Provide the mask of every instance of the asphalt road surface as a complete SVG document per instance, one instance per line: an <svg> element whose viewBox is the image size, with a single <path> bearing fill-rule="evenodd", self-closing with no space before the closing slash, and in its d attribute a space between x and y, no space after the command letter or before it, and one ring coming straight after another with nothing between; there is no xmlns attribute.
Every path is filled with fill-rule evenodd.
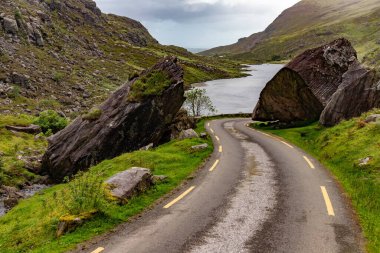
<svg viewBox="0 0 380 253"><path fill-rule="evenodd" d="M149 253L192 252L263 252L348 253L364 252L362 235L350 206L340 188L329 173L315 160L301 150L278 138L252 129L246 126L250 121L246 119L224 119L208 122L207 129L214 141L215 150L211 158L194 178L170 197L134 221L124 224L111 233L96 239L77 249L77 252Z"/></svg>

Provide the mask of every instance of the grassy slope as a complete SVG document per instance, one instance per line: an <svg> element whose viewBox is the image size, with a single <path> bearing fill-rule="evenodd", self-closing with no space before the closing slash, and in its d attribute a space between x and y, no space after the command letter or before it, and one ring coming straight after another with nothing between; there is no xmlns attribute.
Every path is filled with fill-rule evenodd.
<svg viewBox="0 0 380 253"><path fill-rule="evenodd" d="M19 156L37 155L43 153L47 145L44 135L39 138L35 139L34 135L23 133L13 133L5 129L5 125L28 125L32 123L35 118L33 116L23 115L18 116L0 116L0 151L2 154L0 157L3 163L3 168L0 168L0 185L6 185L21 186L27 181L32 181L38 177L38 176L27 171L24 167L24 162L16 158Z"/></svg>
<svg viewBox="0 0 380 253"><path fill-rule="evenodd" d="M350 0L332 0L326 1L304 0L283 12L262 34L252 36L237 43L229 46L214 49L207 52L210 54L231 54L232 58L250 62L267 62L279 57L284 60L292 58L307 49L321 45L340 37L345 37L352 41L359 54L359 56L366 64L379 67L380 51L378 21L380 18L380 3L375 0L366 0L362 1ZM259 43L252 47L253 42L258 36L262 36Z"/></svg>
<svg viewBox="0 0 380 253"><path fill-rule="evenodd" d="M363 124L366 115L380 112L379 110L365 114L359 118L346 121L332 128L325 128L320 126L316 123L305 127L279 130L266 130L284 138L310 153L329 169L341 184L352 201L352 203L359 217L360 222L368 242L368 251L375 253L379 252L380 246L380 146L380 124ZM374 157L369 164L365 166L359 166L359 160L369 156Z"/></svg>
<svg viewBox="0 0 380 253"><path fill-rule="evenodd" d="M77 244L109 230L119 224L126 221L153 204L164 195L170 192L193 173L212 152L212 141L208 139L209 148L203 151L193 152L190 146L206 142L199 139L173 141L150 151L139 151L123 155L114 159L105 161L90 169L89 173L97 174L102 173L102 180L133 166L150 167L155 175L168 175L168 181L157 185L147 192L130 200L127 205L121 206L112 203L108 204L104 211L81 227L59 239L55 238L55 232L59 217L65 214L56 197L68 186L64 184L54 186L31 198L24 200L16 207L0 219L0 247L2 253L27 252L64 252L72 248ZM198 124L197 132L204 130L204 120Z"/></svg>
<svg viewBox="0 0 380 253"><path fill-rule="evenodd" d="M30 83L39 92L32 92L18 85L12 84L19 92L13 96L14 103L8 104L0 98L0 112L7 110L14 112L24 112L26 108L37 112L42 109L56 109L65 110L76 107L83 111L88 110L95 103L100 103L114 90L125 82L131 74L150 67L163 57L169 55L177 55L185 70L185 78L186 84L214 79L236 77L241 75L239 65L227 60L220 61L212 58L195 55L182 48L171 46L160 45L141 24L136 21L121 17L103 14L93 22L86 21L84 13L89 12L80 1L74 0L63 1L78 9L67 9L51 11L47 8L24 0L15 0L13 5L0 5L0 11L10 16L15 16L16 6L20 8L22 18L27 22L31 16L38 18L37 11L42 11L51 17L51 23L41 23L44 34L45 44L42 48L28 42L24 31L19 32L20 43L8 42L6 33L0 28L0 37L5 39L0 44L0 80L4 80L13 72L30 75ZM83 98L84 92L72 88L78 84L84 87L89 97ZM145 46L131 41L130 36L147 42Z"/></svg>

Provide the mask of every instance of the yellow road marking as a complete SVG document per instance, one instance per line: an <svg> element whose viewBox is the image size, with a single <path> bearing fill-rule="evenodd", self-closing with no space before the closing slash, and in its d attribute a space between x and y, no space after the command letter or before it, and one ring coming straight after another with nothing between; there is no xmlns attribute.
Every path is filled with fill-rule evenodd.
<svg viewBox="0 0 380 253"><path fill-rule="evenodd" d="M187 195L193 190L194 190L195 186L193 186L191 187L175 199L163 207L166 209L169 208L182 199Z"/></svg>
<svg viewBox="0 0 380 253"><path fill-rule="evenodd" d="M283 141L281 141L281 142L290 148L292 148L293 150L294 147L287 143Z"/></svg>
<svg viewBox="0 0 380 253"><path fill-rule="evenodd" d="M332 216L335 216L334 210L328 194L325 186L321 186L322 195L323 195L325 201L328 214L328 215Z"/></svg>
<svg viewBox="0 0 380 253"><path fill-rule="evenodd" d="M217 136L215 136L216 140L219 141L220 141L219 137Z"/></svg>
<svg viewBox="0 0 380 253"><path fill-rule="evenodd" d="M208 128L210 125L210 123L207 123Z"/></svg>
<svg viewBox="0 0 380 253"><path fill-rule="evenodd" d="M307 158L309 157L304 156L303 157L311 168L314 169L315 169L315 167L312 162Z"/></svg>
<svg viewBox="0 0 380 253"><path fill-rule="evenodd" d="M210 128L211 133L214 133L213 129Z"/></svg>
<svg viewBox="0 0 380 253"><path fill-rule="evenodd" d="M219 152L222 153L223 152L223 148L220 144L219 148Z"/></svg>
<svg viewBox="0 0 380 253"><path fill-rule="evenodd" d="M103 247L100 247L95 250L90 253L99 253L105 250L104 249Z"/></svg>
<svg viewBox="0 0 380 253"><path fill-rule="evenodd" d="M219 162L219 159L218 159L214 162L213 166L208 170L211 172L215 169Z"/></svg>

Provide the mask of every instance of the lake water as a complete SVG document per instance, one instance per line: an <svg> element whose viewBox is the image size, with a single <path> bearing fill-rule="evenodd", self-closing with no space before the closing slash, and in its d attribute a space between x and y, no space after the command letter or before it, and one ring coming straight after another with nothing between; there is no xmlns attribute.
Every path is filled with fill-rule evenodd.
<svg viewBox="0 0 380 253"><path fill-rule="evenodd" d="M216 114L252 113L259 99L260 94L267 82L271 80L274 76L284 65L276 64L265 64L261 65L251 65L247 68L247 72L252 76L234 79L215 80L207 82L202 85L194 85L205 89L207 93L217 110Z"/></svg>

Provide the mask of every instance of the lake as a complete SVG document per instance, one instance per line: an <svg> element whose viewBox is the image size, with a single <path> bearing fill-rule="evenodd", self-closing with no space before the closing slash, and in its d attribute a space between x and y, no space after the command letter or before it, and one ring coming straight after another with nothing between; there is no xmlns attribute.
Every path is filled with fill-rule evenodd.
<svg viewBox="0 0 380 253"><path fill-rule="evenodd" d="M216 80L194 85L195 87L199 87L205 89L213 104L217 110L216 114L252 113L259 99L260 94L267 82L271 80L274 76L284 65L276 64L264 64L262 65L251 65L247 67L247 73L251 75L251 76L241 78Z"/></svg>

